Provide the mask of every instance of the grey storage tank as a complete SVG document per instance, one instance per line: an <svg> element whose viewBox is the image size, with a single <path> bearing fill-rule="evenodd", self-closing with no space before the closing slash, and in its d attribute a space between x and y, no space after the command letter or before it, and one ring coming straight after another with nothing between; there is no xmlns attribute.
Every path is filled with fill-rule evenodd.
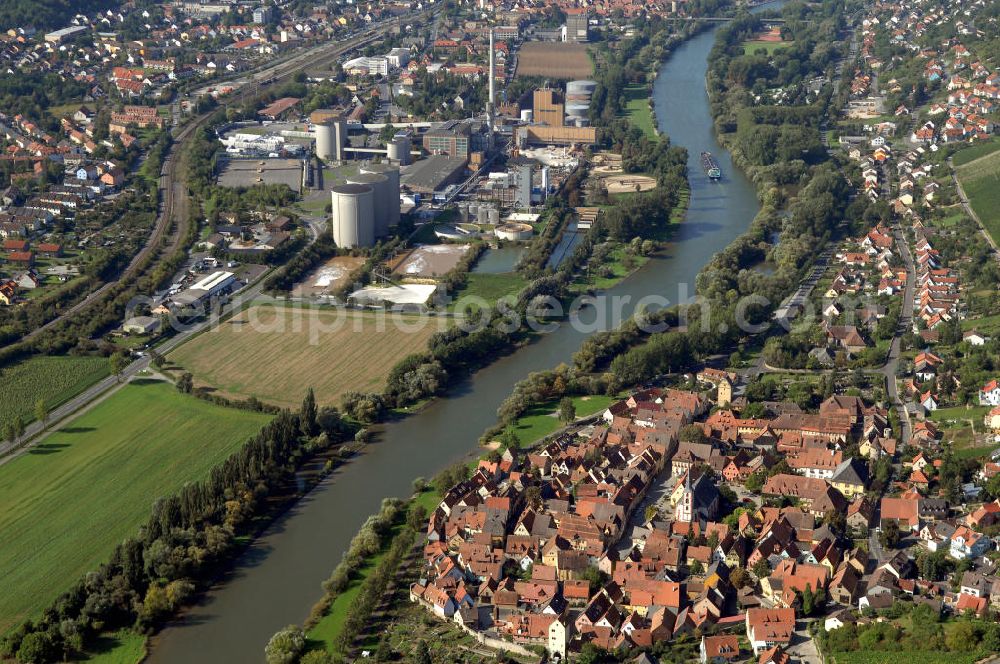
<svg viewBox="0 0 1000 664"><path fill-rule="evenodd" d="M315 153L320 159L329 160L334 153L335 135L335 131L331 124L325 123L315 125Z"/></svg>
<svg viewBox="0 0 1000 664"><path fill-rule="evenodd" d="M375 239L375 193L373 188L365 184L347 184L334 187L331 191L332 202L331 225L334 240L338 247L347 248L373 246Z"/></svg>
<svg viewBox="0 0 1000 664"><path fill-rule="evenodd" d="M389 160L400 165L408 165L410 161L411 142L409 134L396 134L387 146L387 156Z"/></svg>
<svg viewBox="0 0 1000 664"><path fill-rule="evenodd" d="M490 221L489 216L491 208L492 207L485 204L481 204L478 209L477 219L477 223L483 225L487 225Z"/></svg>
<svg viewBox="0 0 1000 664"><path fill-rule="evenodd" d="M400 220L400 171L397 165L381 163L372 163L360 166L360 172L381 175L385 177L389 180L388 207L388 226L394 226L398 224Z"/></svg>
<svg viewBox="0 0 1000 664"><path fill-rule="evenodd" d="M390 208L390 183L387 177L378 174L361 172L357 175L346 177L347 183L369 186L374 191L374 231L375 237L382 237L388 234Z"/></svg>
<svg viewBox="0 0 1000 664"><path fill-rule="evenodd" d="M341 161L345 158L343 149L346 144L347 127L345 121L334 119L329 119L315 126L316 143L315 150L317 157L327 161L332 160Z"/></svg>

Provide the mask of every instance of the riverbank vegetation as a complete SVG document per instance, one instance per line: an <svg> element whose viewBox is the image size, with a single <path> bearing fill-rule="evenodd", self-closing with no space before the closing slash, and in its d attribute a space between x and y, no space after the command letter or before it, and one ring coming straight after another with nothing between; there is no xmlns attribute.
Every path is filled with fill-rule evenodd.
<svg viewBox="0 0 1000 664"><path fill-rule="evenodd" d="M101 418L90 425L65 430L73 437L83 435L99 444L120 421L140 422L123 435L124 445L133 448L141 441L148 452L132 453L133 462L114 452L91 458L82 465L107 464L74 494L73 486L62 488L73 497L73 509L91 512L127 490L135 495L124 501L134 509L131 520L120 518L123 538L110 552L90 552L107 561L78 580L35 619L26 621L5 636L0 645L0 656L28 663L78 657L100 645L100 635L127 628L139 634L152 633L211 580L240 551L240 542L257 532L281 506L299 496L325 474L318 467L305 477L296 475L306 462L323 453L335 458L334 444L352 439L355 431L333 409L318 409L310 391L299 414L283 410L240 447L225 456L255 415L239 410L240 430L220 434L219 420L236 414L177 393L160 384L128 387L84 417ZM118 406L115 397L130 398L138 389L156 392L154 403ZM161 402L182 409L163 419L149 419ZM104 544L117 540L108 537L107 524L90 524L89 528ZM74 456L72 446L51 451L45 464L52 464L61 455ZM123 473L114 491L107 490L106 474ZM200 409L211 409L207 424L190 414ZM17 463L39 463L29 454L5 467L15 471ZM214 455L205 455L205 445L216 440L220 443ZM146 477L167 477L166 483L142 485ZM186 445L194 456L186 462L177 454ZM48 545L32 545L29 556L35 557ZM53 517L42 515L38 522L51 527ZM151 512L144 522L138 514L143 509ZM74 483L87 479L77 472ZM148 507L152 496L163 496ZM18 492L30 496L30 486ZM88 560L84 568L92 568L93 560ZM63 476L49 474L54 482Z"/></svg>
<svg viewBox="0 0 1000 664"><path fill-rule="evenodd" d="M303 660L318 663L332 661L332 657L349 653L357 640L371 633L372 615L378 606L385 603L385 596L390 586L395 585L397 591L404 590L396 575L405 558L412 553L418 537L423 531L428 514L440 499L440 494L419 484L418 493L408 501L392 498L384 499L379 512L369 517L352 540L341 561L322 585L324 596L313 608L304 626L289 626L274 635L267 646L268 662L281 653L293 660L305 653ZM302 639L288 637L296 633L302 635Z"/></svg>

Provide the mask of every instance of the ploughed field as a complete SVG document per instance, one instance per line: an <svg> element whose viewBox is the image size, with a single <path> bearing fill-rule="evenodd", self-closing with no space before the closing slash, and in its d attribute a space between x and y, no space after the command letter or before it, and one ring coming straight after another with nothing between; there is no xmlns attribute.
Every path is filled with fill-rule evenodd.
<svg viewBox="0 0 1000 664"><path fill-rule="evenodd" d="M128 384L20 456L0 466L0 570L4 571L0 598L0 634L38 614L80 577L106 560L116 545L146 522L155 499L173 493L186 483L206 477L210 469L231 454L270 419L267 415L217 406L179 392L170 383L140 379Z"/></svg>
<svg viewBox="0 0 1000 664"><path fill-rule="evenodd" d="M527 42L522 45L518 57L516 76L542 76L552 79L589 79L593 74L593 65L585 45L565 42Z"/></svg>
<svg viewBox="0 0 1000 664"><path fill-rule="evenodd" d="M338 309L321 310L265 305L256 305L229 321L192 339L170 354L168 360L194 375L196 385L207 385L230 397L244 398L253 396L269 404L291 407L300 405L307 389L312 386L319 404L336 405L347 391L380 392L391 369L407 355L427 350L429 338L449 322L447 318Z"/></svg>

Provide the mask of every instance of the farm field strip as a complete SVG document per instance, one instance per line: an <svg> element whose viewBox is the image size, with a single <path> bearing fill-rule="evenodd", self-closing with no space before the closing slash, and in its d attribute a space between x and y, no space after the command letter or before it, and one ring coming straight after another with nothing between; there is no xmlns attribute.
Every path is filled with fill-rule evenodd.
<svg viewBox="0 0 1000 664"><path fill-rule="evenodd" d="M970 205L995 241L1000 243L1000 152L994 152L957 168L956 173L969 200Z"/></svg>
<svg viewBox="0 0 1000 664"><path fill-rule="evenodd" d="M390 370L407 355L426 350L430 336L449 323L446 319L406 315L387 315L383 330L375 313L303 310L256 306L237 319L196 337L170 354L169 359L192 373L199 384L206 384L228 395L245 397L254 396L266 402L281 406L298 406L308 387L313 387L318 403L335 405L347 391L381 391ZM248 317L275 331L253 330L256 326L247 324ZM343 324L333 330L335 320L341 320Z"/></svg>
<svg viewBox="0 0 1000 664"><path fill-rule="evenodd" d="M180 393L171 385L160 381L139 380L129 384L21 456L0 467L0 532L5 536L0 552L0 569L4 570L4 592L0 594L0 633L40 611L83 574L100 564L123 538L135 533L157 498L173 492L188 482L200 479L262 427L270 416L217 406Z"/></svg>
<svg viewBox="0 0 1000 664"><path fill-rule="evenodd" d="M527 42L520 48L515 76L543 76L554 79L589 79L593 74L593 64L585 45L561 42Z"/></svg>
<svg viewBox="0 0 1000 664"><path fill-rule="evenodd" d="M51 410L72 398L93 384L109 375L109 361L103 357L72 357L36 356L0 369L0 425L18 416L26 423L35 420L34 412L35 402L40 398L45 400L47 408Z"/></svg>

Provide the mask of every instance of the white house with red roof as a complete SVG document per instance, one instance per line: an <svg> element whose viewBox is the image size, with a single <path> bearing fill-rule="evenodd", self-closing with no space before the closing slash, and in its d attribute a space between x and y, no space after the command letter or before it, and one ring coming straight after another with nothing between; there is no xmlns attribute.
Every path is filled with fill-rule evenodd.
<svg viewBox="0 0 1000 664"><path fill-rule="evenodd" d="M983 386L979 392L979 401L980 405L1000 406L1000 381L994 379Z"/></svg>

